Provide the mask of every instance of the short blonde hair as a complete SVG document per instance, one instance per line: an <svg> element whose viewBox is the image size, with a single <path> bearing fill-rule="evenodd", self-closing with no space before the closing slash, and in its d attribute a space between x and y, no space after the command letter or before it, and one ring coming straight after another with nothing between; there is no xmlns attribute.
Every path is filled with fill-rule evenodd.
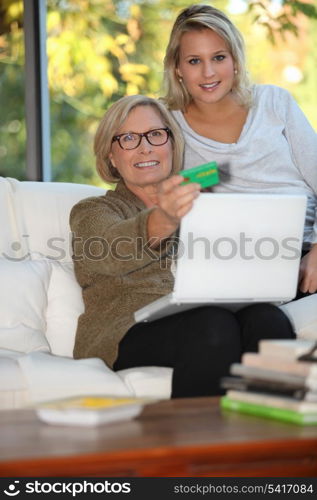
<svg viewBox="0 0 317 500"><path fill-rule="evenodd" d="M251 101L250 83L247 72L245 62L245 50L244 41L239 31L225 14L221 11L211 6L198 4L189 7L182 10L178 16L172 29L164 61L164 80L166 91L164 99L169 109L180 110L185 111L191 101L191 97L184 85L179 79L176 72L179 62L179 53L181 38L184 33L192 31L198 31L209 29L215 32L225 41L233 59L237 73L234 79L233 91L241 104L250 107Z"/></svg>
<svg viewBox="0 0 317 500"><path fill-rule="evenodd" d="M96 168L101 178L107 182L118 182L121 177L119 173L113 166L109 157L111 150L113 137L117 134L119 129L126 119L131 111L139 106L150 106L158 112L165 126L169 128L171 132L170 137L173 151L172 168L171 174L177 173L182 167L184 148L184 141L182 133L179 126L176 121L163 103L155 99L145 96L137 95L127 96L120 99L109 108L104 115L96 131L94 143L94 151L96 158Z"/></svg>

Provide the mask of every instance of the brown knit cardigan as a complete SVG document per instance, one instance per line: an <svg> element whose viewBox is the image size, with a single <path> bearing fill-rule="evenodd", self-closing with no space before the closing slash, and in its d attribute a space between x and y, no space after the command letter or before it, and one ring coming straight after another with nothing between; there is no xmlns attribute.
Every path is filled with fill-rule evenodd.
<svg viewBox="0 0 317 500"><path fill-rule="evenodd" d="M84 199L73 207L70 216L70 225L73 232L73 258L76 277L81 287L85 308L84 313L79 317L74 350L74 358L100 357L111 367L117 358L118 344L130 327L135 323L133 313L141 307L172 291L174 280L171 270L171 259L167 252L173 242L173 237L162 244L160 248L153 250L147 246L147 219L153 208L149 209L120 180L115 191L109 191L103 196Z"/></svg>

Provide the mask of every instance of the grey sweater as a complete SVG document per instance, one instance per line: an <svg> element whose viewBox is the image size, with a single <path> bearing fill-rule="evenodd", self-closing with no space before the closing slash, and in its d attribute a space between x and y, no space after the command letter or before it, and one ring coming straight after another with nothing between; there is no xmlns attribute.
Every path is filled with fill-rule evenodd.
<svg viewBox="0 0 317 500"><path fill-rule="evenodd" d="M211 161L217 161L220 171L220 184L213 188L214 192L276 193L303 194L307 196L307 208L304 237L304 247L309 248L312 243L317 243L317 135L292 97L286 90L272 85L253 85L253 99L254 103L249 112L241 134L237 143L230 144L220 143L202 136L194 132L186 121L181 111L171 111L182 128L186 143L184 169Z"/></svg>
<svg viewBox="0 0 317 500"><path fill-rule="evenodd" d="M117 356L118 344L126 332L135 322L133 312L173 290L174 278L171 271L172 260L168 254L169 247L173 244L173 238L165 241L161 248L153 250L147 247L147 220L152 209L147 209L141 200L125 187L121 180L114 191L109 191L103 196L84 199L74 206L70 215L70 225L74 235L73 242L73 258L76 277L82 288L85 310L78 320L74 351L74 358L100 357L111 367Z"/></svg>

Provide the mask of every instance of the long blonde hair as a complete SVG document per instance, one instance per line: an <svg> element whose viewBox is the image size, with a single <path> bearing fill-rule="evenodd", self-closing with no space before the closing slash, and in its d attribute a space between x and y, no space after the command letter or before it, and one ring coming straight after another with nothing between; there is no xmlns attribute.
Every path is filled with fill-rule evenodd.
<svg viewBox="0 0 317 500"><path fill-rule="evenodd" d="M221 11L212 6L199 4L188 7L182 10L178 16L172 29L164 61L164 82L166 90L166 94L163 99L166 103L169 109L185 111L192 99L190 95L182 82L180 82L176 72L179 64L179 53L181 38L184 33L192 31L197 31L209 29L215 32L225 41L233 59L237 72L235 76L232 90L237 96L239 103L249 108L251 104L251 98L250 83L247 72L245 62L245 52L244 41L239 31L225 14Z"/></svg>
<svg viewBox="0 0 317 500"><path fill-rule="evenodd" d="M126 96L120 99L109 108L104 115L96 131L94 143L94 151L96 158L96 168L101 178L107 182L118 182L121 177L117 169L114 168L109 157L111 150L113 137L116 135L119 129L133 109L139 106L151 106L158 112L165 126L169 128L171 132L170 138L172 145L173 154L172 165L172 174L178 172L182 167L184 147L184 140L179 126L176 121L163 103L149 97L140 95L135 95L131 96Z"/></svg>

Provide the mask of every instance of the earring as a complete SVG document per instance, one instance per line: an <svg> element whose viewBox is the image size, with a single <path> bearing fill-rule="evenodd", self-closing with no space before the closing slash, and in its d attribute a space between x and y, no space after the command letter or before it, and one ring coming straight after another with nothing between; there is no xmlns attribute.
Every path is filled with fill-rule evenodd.
<svg viewBox="0 0 317 500"><path fill-rule="evenodd" d="M238 72L238 70L236 68L234 71L235 76Z"/></svg>
<svg viewBox="0 0 317 500"><path fill-rule="evenodd" d="M179 83L182 83L183 82L183 78L181 77L178 78Z"/></svg>

